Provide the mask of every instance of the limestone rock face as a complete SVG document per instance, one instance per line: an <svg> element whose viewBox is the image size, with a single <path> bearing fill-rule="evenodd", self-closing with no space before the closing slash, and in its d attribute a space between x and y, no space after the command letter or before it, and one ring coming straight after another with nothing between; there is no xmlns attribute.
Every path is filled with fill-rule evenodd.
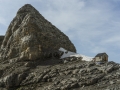
<svg viewBox="0 0 120 90"><path fill-rule="evenodd" d="M76 50L74 46L67 36L57 28L44 18L34 7L29 4L26 4L18 10L17 14L10 24L6 33L5 37L1 46L0 53L0 58L4 60L10 59L17 58L24 60L35 60L41 58L44 52L51 52L57 50L61 47L62 47L70 51L75 52L76 52Z"/></svg>

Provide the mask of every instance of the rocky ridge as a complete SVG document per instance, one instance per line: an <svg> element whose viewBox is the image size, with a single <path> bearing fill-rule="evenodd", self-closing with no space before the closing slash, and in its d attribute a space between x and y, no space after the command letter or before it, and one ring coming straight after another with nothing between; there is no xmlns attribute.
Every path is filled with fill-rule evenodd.
<svg viewBox="0 0 120 90"><path fill-rule="evenodd" d="M47 59L44 61L35 61L37 62L29 61L19 62L8 64L6 64L0 63L0 90L119 90L120 88L120 64L119 64L112 62L108 62L103 64L99 64L99 65L94 62L81 61L81 59L80 58L76 59L75 57L73 58L67 58L67 62L61 62L61 60L57 59Z"/></svg>

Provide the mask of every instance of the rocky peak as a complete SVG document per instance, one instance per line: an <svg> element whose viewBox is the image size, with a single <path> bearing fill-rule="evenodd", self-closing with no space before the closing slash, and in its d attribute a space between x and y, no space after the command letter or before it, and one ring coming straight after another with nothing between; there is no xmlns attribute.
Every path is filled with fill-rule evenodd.
<svg viewBox="0 0 120 90"><path fill-rule="evenodd" d="M34 7L29 4L26 4L18 10L17 14L10 24L7 31L5 35L5 37L1 46L0 54L0 58L4 60L10 59L14 59L27 60L35 60L41 58L44 53L48 52L52 53L52 52L57 50L61 47L62 47L70 51L75 52L76 52L76 50L74 46L67 36L57 28L44 18Z"/></svg>
<svg viewBox="0 0 120 90"><path fill-rule="evenodd" d="M28 13L37 13L35 12L39 13L33 6L29 4L26 4L18 10L17 14Z"/></svg>

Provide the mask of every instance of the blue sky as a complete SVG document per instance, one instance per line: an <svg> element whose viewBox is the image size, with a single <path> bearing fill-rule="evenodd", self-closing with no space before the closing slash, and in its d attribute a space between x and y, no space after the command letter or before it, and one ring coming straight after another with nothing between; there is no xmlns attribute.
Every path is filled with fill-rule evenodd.
<svg viewBox="0 0 120 90"><path fill-rule="evenodd" d="M114 61L120 63L120 16L120 0L0 0L0 35L5 35L7 28L14 17L15 17L16 13L20 7L27 3L32 5L49 21L67 35L74 44L76 48L78 53L83 54L89 56L93 56L93 57L98 53L106 52L109 56L109 60L112 61Z"/></svg>

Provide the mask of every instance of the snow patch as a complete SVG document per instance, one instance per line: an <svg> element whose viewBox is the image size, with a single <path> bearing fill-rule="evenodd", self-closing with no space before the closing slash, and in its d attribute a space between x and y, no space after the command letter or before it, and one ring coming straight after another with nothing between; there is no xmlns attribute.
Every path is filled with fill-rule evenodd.
<svg viewBox="0 0 120 90"><path fill-rule="evenodd" d="M61 56L60 60L61 59L69 57L82 57L82 60L85 61L92 61L93 59L93 57L91 57L80 54L73 52L67 50L61 47L61 48L58 50L63 52L65 53Z"/></svg>
<svg viewBox="0 0 120 90"><path fill-rule="evenodd" d="M70 55L75 55L76 53L69 51L65 50L67 49L61 48L58 50L64 52L64 54L62 55L60 59L68 57L70 57Z"/></svg>

